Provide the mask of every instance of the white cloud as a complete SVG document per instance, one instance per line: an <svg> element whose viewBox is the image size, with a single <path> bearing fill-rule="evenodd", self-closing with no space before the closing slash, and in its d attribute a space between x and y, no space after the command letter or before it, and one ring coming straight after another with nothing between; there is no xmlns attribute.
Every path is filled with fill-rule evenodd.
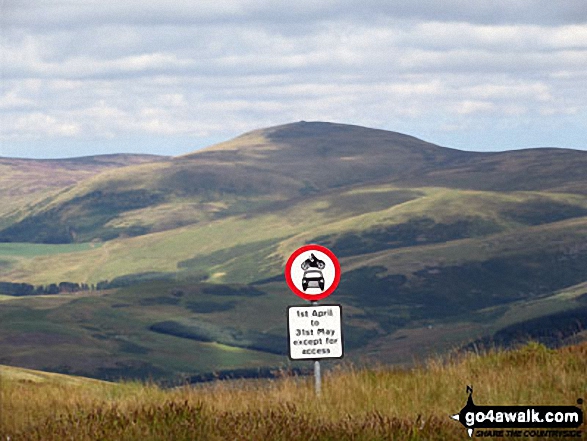
<svg viewBox="0 0 587 441"><path fill-rule="evenodd" d="M475 113L482 113L492 111L495 109L495 105L492 102L482 101L465 100L458 103L454 108L457 113L463 115L467 115Z"/></svg>
<svg viewBox="0 0 587 441"><path fill-rule="evenodd" d="M0 98L0 110L19 110L25 108L35 108L35 101L29 98L23 97L18 89L13 89L5 92Z"/></svg>
<svg viewBox="0 0 587 441"><path fill-rule="evenodd" d="M12 136L34 137L53 136L61 136L68 137L80 134L80 128L77 124L69 122L41 112L35 112L15 118L13 125L13 129Z"/></svg>
<svg viewBox="0 0 587 441"><path fill-rule="evenodd" d="M560 115L578 120L586 114L587 93L582 85L587 79L587 10L584 1L549 2L537 0L479 2L418 0L396 4L376 0L311 2L306 0L287 5L267 0L241 1L115 2L111 0L76 2L55 1L4 0L0 10L2 81L0 93L0 140L8 141L44 138L131 139L148 134L166 139L232 136L243 130L302 119L330 120L390 128L421 129L423 124L458 135L493 120L495 127L521 127L527 120L544 127Z"/></svg>

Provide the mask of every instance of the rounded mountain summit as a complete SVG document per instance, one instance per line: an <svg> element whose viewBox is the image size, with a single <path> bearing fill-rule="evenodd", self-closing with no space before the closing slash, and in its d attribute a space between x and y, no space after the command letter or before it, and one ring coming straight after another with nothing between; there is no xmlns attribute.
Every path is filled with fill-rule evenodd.
<svg viewBox="0 0 587 441"><path fill-rule="evenodd" d="M124 166L87 172L89 178L45 191L41 202L29 204L16 215L0 214L0 242L72 243L142 235L237 215L249 215L302 201L309 197L371 185L387 185L399 188L443 187L456 189L502 191L547 191L587 194L587 151L544 148L492 153L467 152L443 147L400 133L357 126L322 122L298 122L249 132L228 141L186 155L170 158L152 157ZM90 167L95 161L85 164Z"/></svg>

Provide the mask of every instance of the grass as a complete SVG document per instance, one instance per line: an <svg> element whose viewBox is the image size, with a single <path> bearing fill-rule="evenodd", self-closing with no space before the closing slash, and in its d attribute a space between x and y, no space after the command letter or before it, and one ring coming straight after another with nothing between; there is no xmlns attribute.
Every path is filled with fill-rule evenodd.
<svg viewBox="0 0 587 441"><path fill-rule="evenodd" d="M118 290L13 299L0 302L0 334L10 336L0 341L0 361L35 368L59 369L69 365L69 372L104 378L122 377L126 366L132 378L153 376L161 379L219 369L279 365L282 359L277 355L248 350L230 352L190 338L154 333L150 326L162 322L176 322L193 330L203 329L217 342L234 347L234 342L217 331L232 328L244 339L285 338L285 306L301 301L289 292L282 275L284 255L308 235L307 231L288 237L303 228L303 213L286 207L282 217L270 212L254 217L221 219L201 228L188 227L137 238L109 242L94 250L43 256L27 261L41 282L60 269L62 281L84 276L96 281L121 273L148 269L171 272L171 280L147 281ZM439 352L494 333L512 324L580 306L574 298L585 294L585 253L580 246L587 234L586 218L577 218L484 236L387 250L342 259L343 272L340 286L331 299L344 305L348 355L355 360L364 355L385 362L406 363L431 351ZM240 284L233 295L222 296L206 292L206 284L188 277L200 271L215 275L210 282L250 281L278 276L268 283L254 285L266 294L250 298L239 294ZM308 219L333 219L324 200L316 200ZM408 202L360 217L374 222L415 201ZM40 339L42 331L56 336L52 339ZM177 259L186 265L177 272ZM30 310L45 310L35 315ZM382 187L376 194L390 190ZM434 198L434 189L426 197ZM19 334L22 340L10 340ZM86 329L90 322L95 330ZM238 242L230 249L222 248ZM184 293L175 297L176 290Z"/></svg>
<svg viewBox="0 0 587 441"><path fill-rule="evenodd" d="M496 330L522 321L529 320L549 314L551 314L575 308L582 304L576 299L587 292L587 283L582 283L562 290L550 296L534 300L517 302L509 305L508 311L495 321L494 325Z"/></svg>
<svg viewBox="0 0 587 441"><path fill-rule="evenodd" d="M97 243L60 244L46 244L24 243L0 243L0 256L4 256L18 258L31 258L39 256L50 256L80 252L98 248L103 244Z"/></svg>
<svg viewBox="0 0 587 441"><path fill-rule="evenodd" d="M552 351L535 343L511 352L492 351L484 355L469 353L443 360L435 359L409 370L374 367L368 369L349 366L338 366L324 374L322 397L315 397L311 378L286 377L269 381L262 380L218 382L204 386L163 389L155 385L134 382L117 384L64 380L70 377L51 376L30 379L30 371L21 376L0 367L0 439L49 441L65 439L88 440L104 439L133 440L243 439L253 440L463 440L466 436L464 428L448 416L461 410L466 401L465 385L473 385L476 404L486 405L575 405L578 398L585 398L587 390L587 346L578 346Z"/></svg>
<svg viewBox="0 0 587 441"><path fill-rule="evenodd" d="M295 203L296 198L329 193L385 182L405 187L417 178L420 186L486 190L485 196L460 198L462 207L468 210L492 205L490 190L498 189L505 193L518 190L565 189L580 193L584 185L581 167L586 158L579 152L550 150L513 152L490 155L447 149L401 134L352 126L323 123L298 123L251 132L227 142L183 157L161 162L159 158L125 158L118 161L75 161L75 167L68 161L19 161L0 162L2 197L17 207L4 215L0 208L0 226L16 225L2 232L7 239L57 243L97 239L109 240L122 234L134 236L210 219L217 215L228 216L268 207L275 201ZM362 197L353 199L348 193L341 199L335 194L330 203L355 205L359 212L367 212L388 201L381 198L373 204ZM440 198L432 209L454 209L458 205L450 198L448 205ZM39 195L36 199L14 197L32 192ZM403 199L417 196L404 189ZM562 207L567 215L580 212ZM419 201L426 205L426 197Z"/></svg>
<svg viewBox="0 0 587 441"><path fill-rule="evenodd" d="M16 159L0 158L0 220L0 229L4 228L52 202L56 198L74 184L79 183L106 170L134 164L161 160L155 156L141 155L113 155L100 157L54 160Z"/></svg>
<svg viewBox="0 0 587 441"><path fill-rule="evenodd" d="M155 378L176 381L186 375L238 368L281 365L285 357L256 350L235 349L222 345L174 337L150 331L149 327L157 322L177 320L202 326L210 325L214 331L223 328L235 327L244 331L257 331L257 326L267 326L268 320L255 320L259 315L247 316L247 312L256 307L247 303L260 304L258 314L266 310L274 311L269 319L282 318L282 314L275 314L276 310L285 312L285 298L282 303L267 296L240 298L238 289L234 295L224 296L203 293L200 285L176 285L172 283L155 281L119 290L80 293L63 295L21 297L1 302L0 319L0 362L40 369L67 372L99 378ZM194 313L191 309L195 301L234 304L240 310L236 317L221 310L217 312ZM181 290L180 297L173 294ZM279 329L284 328L281 320Z"/></svg>
<svg viewBox="0 0 587 441"><path fill-rule="evenodd" d="M271 241L275 246L256 249L272 261L263 270L275 273L294 248L319 237L370 234L424 217L434 220L438 229L472 217L508 232L534 225L586 215L587 206L580 169L584 156L579 152L549 150L513 152L489 155L445 149L402 134L346 125L302 122L255 131L202 151L171 160L122 158L114 163L99 160L66 162L28 161L0 163L2 198L17 201L20 212L4 216L0 207L0 235L7 240L66 241L88 241L99 238L109 242L101 249L72 254L64 248L56 260L52 249L4 251L8 264L0 265L0 280L45 284L65 281L92 283L125 275L152 271L181 272L180 263L232 250L237 247ZM242 258L193 269L217 277L213 280L246 282L253 265ZM13 194L20 185L23 192L49 191L44 187L54 187L54 194L36 205ZM542 179L556 186L558 192L543 191ZM573 173L559 173L566 165ZM18 177L27 176L24 187ZM570 189L562 194L560 186ZM414 178L420 182L410 187Z"/></svg>
<svg viewBox="0 0 587 441"><path fill-rule="evenodd" d="M94 283L122 276L156 272L169 278L163 282L154 281L107 293L92 292L58 296L15 299L0 302L0 357L0 362L66 371L109 379L122 376L167 378L217 369L279 365L279 356L258 351L234 350L234 341L220 336L222 346L151 332L152 324L169 321L218 335L218 329L231 328L247 336L285 337L284 307L299 300L287 291L282 275L285 259L296 247L323 237L334 245L355 236L364 244L375 244L386 248L358 246L341 259L343 272L341 284L332 300L344 304L348 331L347 348L354 359L366 354L381 361L406 362L429 351L443 351L521 321L578 306L569 297L546 298L574 284L580 297L585 277L587 217L579 217L586 205L585 196L560 193L471 191L435 187L403 188L385 184L335 189L271 204L253 213L203 217L200 223L133 238L122 238L98 244L50 245L26 244L0 244L0 280L45 284L64 281ZM116 219L131 226L157 214L157 223L166 223L166 210L181 223L191 216L191 205L182 206L177 195L166 205L128 211ZM202 291L199 282L207 276L207 282L245 284L270 278L258 287L267 294L254 298L209 295ZM113 182L125 182L121 189L128 192L149 183L130 179L123 169L107 172ZM462 219L488 221L501 229L479 231L474 226L454 229ZM80 196L103 182L103 175L77 188ZM180 299L169 294L176 288L185 290L186 296ZM544 213L547 223L534 225ZM42 316L28 310L47 310ZM156 169L169 167L168 163L157 165ZM524 208L519 213L510 211L516 207ZM87 329L88 322L97 329Z"/></svg>
<svg viewBox="0 0 587 441"><path fill-rule="evenodd" d="M421 235L443 230L445 225L457 229L460 221L481 222L495 227L481 229L472 255L486 255L493 245L486 234L501 230L503 237L533 235L541 231L548 235L548 226L564 228L566 232L581 227L581 217L577 225L573 219L537 226L525 226L518 217L509 214L514 207L526 207L530 210L546 210L547 214L568 206L568 216L580 213L586 205L584 198L576 195L530 192L502 193L429 188L403 189L382 185L339 191L328 194L292 200L290 204L278 204L270 209L263 209L255 215L236 215L136 237L111 240L99 246L92 244L62 245L0 244L0 255L9 265L0 266L0 280L44 284L66 281L92 283L125 275L152 271L207 274L217 282L223 281L245 283L279 274L287 257L296 247L323 237L333 243L346 237L364 237L368 242L382 231L392 231L419 218L438 223L422 230ZM424 243L407 242L399 248L409 253L427 254ZM134 225L141 226L150 221L154 208L149 208L143 213L134 213ZM467 243L459 241L453 244L458 260L468 260ZM540 244L535 238L516 242L523 248L531 243ZM475 233L474 225L470 233L463 230L464 238ZM445 257L453 254L446 254L443 243L439 250ZM369 253L368 258L377 259L378 253ZM367 256L361 256L358 262L362 266ZM173 218L177 212L165 210ZM412 234L419 238L417 228ZM167 222L164 217L155 222ZM185 267L184 262L196 263ZM395 253L403 261L403 254ZM361 254L367 250L356 249ZM350 259L351 268L356 264Z"/></svg>

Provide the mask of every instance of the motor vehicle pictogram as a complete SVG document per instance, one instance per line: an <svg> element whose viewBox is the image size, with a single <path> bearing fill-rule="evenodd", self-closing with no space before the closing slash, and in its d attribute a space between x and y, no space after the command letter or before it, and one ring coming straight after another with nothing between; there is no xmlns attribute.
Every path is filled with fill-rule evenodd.
<svg viewBox="0 0 587 441"><path fill-rule="evenodd" d="M324 291L325 282L324 281L324 277L321 271L317 270L306 270L304 274L302 281L302 286L304 291L307 291L308 288L317 286L322 291Z"/></svg>
<svg viewBox="0 0 587 441"><path fill-rule="evenodd" d="M324 277L322 271L326 265L324 261L317 258L314 253L311 253L310 257L305 260L301 265L301 269L304 270L302 281L302 287L305 292L309 288L318 288L322 291L324 291L325 282L324 281Z"/></svg>
<svg viewBox="0 0 587 441"><path fill-rule="evenodd" d="M304 299L310 301L318 301L330 295L337 288L340 278L340 266L337 258L328 248L315 244L311 244L300 247L291 255L286 264L285 275L287 283L290 288L295 294Z"/></svg>

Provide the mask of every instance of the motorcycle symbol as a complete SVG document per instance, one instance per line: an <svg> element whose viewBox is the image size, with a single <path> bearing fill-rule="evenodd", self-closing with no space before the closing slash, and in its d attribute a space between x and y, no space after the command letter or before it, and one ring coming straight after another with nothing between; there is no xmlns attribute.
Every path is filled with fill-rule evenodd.
<svg viewBox="0 0 587 441"><path fill-rule="evenodd" d="M325 284L323 275L321 270L323 270L326 266L325 262L319 259L312 253L310 257L304 261L301 265L302 270L304 270L304 274L302 280L302 287L305 292L310 286L310 284L315 285L320 288L321 291L324 291Z"/></svg>

